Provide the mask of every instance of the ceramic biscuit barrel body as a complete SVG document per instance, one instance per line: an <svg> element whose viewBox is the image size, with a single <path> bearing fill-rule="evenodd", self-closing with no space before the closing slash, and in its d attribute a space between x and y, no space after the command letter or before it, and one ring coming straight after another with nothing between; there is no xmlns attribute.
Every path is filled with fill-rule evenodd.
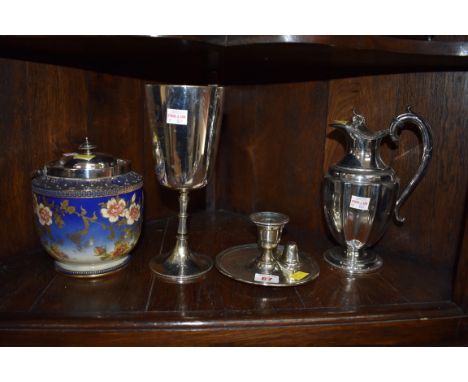
<svg viewBox="0 0 468 382"><path fill-rule="evenodd" d="M49 163L32 178L34 221L43 247L55 260L56 269L65 274L78 277L95 277L111 273L124 267L129 261L129 254L135 246L141 233L143 210L143 178L129 168L131 162L93 151L95 147L87 141L80 146L80 153L65 153L59 160Z"/></svg>

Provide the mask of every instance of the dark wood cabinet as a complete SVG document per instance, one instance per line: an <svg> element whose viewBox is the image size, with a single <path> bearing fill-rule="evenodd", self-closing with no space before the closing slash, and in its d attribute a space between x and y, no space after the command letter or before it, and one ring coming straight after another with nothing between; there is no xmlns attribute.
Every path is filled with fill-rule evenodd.
<svg viewBox="0 0 468 382"><path fill-rule="evenodd" d="M243 36L97 37L0 37L0 169L4 177L0 183L2 222L0 233L0 345L459 345L467 343L468 303L467 161L468 157L468 44L464 36L424 39L374 36ZM226 86L225 108L215 174L207 188L191 194L190 242L195 250L214 256L227 247L256 241L255 227L247 219L251 211L274 210L291 216L283 238L293 240L320 263L321 275L312 283L292 288L269 288L240 284L212 270L204 281L187 285L165 284L154 277L147 264L152 255L171 248L176 233L177 194L158 185L155 175L142 86L145 82L218 83ZM343 137L326 126L335 119L349 119L354 108L364 114L371 130L387 128L394 116L404 111L408 104L432 126L434 138L433 158L427 174L401 211L407 219L403 225L392 224L375 249L381 253L385 264L378 273L352 278L328 267L321 257L324 251L335 244L328 234L321 207L321 183L324 171L344 153ZM98 279L72 279L55 272L52 259L44 252L34 231L30 182L31 172L67 150L74 150L86 135L104 151L132 161L133 169L145 176L145 229L129 265L120 272ZM406 184L416 170L422 150L417 135L410 129L404 130L398 147L384 141L383 156Z"/></svg>

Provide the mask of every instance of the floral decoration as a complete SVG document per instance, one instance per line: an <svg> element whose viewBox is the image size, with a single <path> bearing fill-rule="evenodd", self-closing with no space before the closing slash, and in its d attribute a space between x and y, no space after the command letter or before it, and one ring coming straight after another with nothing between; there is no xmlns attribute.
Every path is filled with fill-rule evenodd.
<svg viewBox="0 0 468 382"><path fill-rule="evenodd" d="M104 218L108 218L111 223L118 221L119 217L124 217L126 212L126 204L125 200L117 197L111 199L105 203L105 208L101 208L101 213Z"/></svg>
<svg viewBox="0 0 468 382"><path fill-rule="evenodd" d="M132 224L139 220L140 216L140 206L136 204L132 204L126 211L125 217L126 217L128 226L129 225L133 225Z"/></svg>
<svg viewBox="0 0 468 382"><path fill-rule="evenodd" d="M131 204L129 208L125 210L125 216L127 220L127 225L131 225L140 219L140 205L135 203L135 200L136 196L134 193L131 200Z"/></svg>
<svg viewBox="0 0 468 382"><path fill-rule="evenodd" d="M37 206L36 211L37 217L38 215L39 222L42 226L46 225L48 226L52 225L52 212L50 208L41 203Z"/></svg>
<svg viewBox="0 0 468 382"><path fill-rule="evenodd" d="M125 241L119 240L115 245L114 250L111 252L107 252L106 248L101 246L98 246L94 249L96 256L100 257L102 261L103 260L116 259L122 257L127 254L127 252L131 249L131 245Z"/></svg>
<svg viewBox="0 0 468 382"><path fill-rule="evenodd" d="M140 217L140 212L141 208L139 204L136 203L136 194L133 194L130 203L130 205L127 209L127 204L125 200L118 197L111 199L105 203L100 203L101 207L101 215L105 218L109 219L110 223L114 223L118 221L120 217L126 218L126 224L131 225L138 221Z"/></svg>
<svg viewBox="0 0 468 382"><path fill-rule="evenodd" d="M51 200L44 196L33 194L33 208L38 222L37 226L41 234L41 239L50 254L57 259L64 260L69 258L57 244L51 244L57 241L55 234L56 229L62 230L67 223L69 215L74 215L82 221L82 229L66 232L67 240L74 242L78 251L82 250L89 235L91 225L98 225L104 232L108 231L107 240L114 243L114 249L110 252L103 246L94 246L94 254L102 260L121 258L127 254L136 243L140 234L140 229L134 224L140 220L142 211L141 202L137 203L136 199L137 195L133 193L131 199L127 201L123 198L117 196L99 204L100 208L95 211L89 212L82 206L73 206L68 199L56 200ZM109 223L99 219L96 212L106 219Z"/></svg>
<svg viewBox="0 0 468 382"><path fill-rule="evenodd" d="M60 260L65 260L69 258L68 255L67 255L62 251L60 249L57 245L53 244L48 247L49 252L56 258Z"/></svg>

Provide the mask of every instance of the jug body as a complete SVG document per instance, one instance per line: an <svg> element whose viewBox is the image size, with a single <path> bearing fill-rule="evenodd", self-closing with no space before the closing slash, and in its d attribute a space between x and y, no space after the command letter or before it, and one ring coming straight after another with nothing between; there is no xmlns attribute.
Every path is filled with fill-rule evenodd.
<svg viewBox="0 0 468 382"><path fill-rule="evenodd" d="M394 213L397 220L404 221L399 215L399 208L413 190L424 174L431 156L432 142L430 127L419 117L408 109L408 113L402 114L395 118L389 129L376 132L366 129L364 117L355 113L352 122L338 122L331 125L345 131L348 143L346 155L336 164L331 166L323 181L323 204L326 222L333 237L342 246L328 250L324 255L326 262L349 273L364 273L376 270L382 266L382 260L379 255L368 249L382 237ZM396 142L398 129L410 120L420 128L423 139L424 150L422 162L415 176L404 191L400 194L400 182L393 169L382 161L379 151L381 140L389 134Z"/></svg>
<svg viewBox="0 0 468 382"><path fill-rule="evenodd" d="M377 269L383 264L379 256L366 249L375 244L383 235L391 219L399 189L399 180L393 173L381 174L377 172L373 174L364 174L348 172L332 167L325 177L323 187L323 197L325 216L330 231L337 242L342 246L326 256L326 260L339 267L354 273L360 273Z"/></svg>

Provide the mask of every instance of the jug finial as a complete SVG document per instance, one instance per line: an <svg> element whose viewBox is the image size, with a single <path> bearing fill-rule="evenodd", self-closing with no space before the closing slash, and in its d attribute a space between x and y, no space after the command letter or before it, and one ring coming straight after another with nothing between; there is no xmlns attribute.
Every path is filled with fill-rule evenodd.
<svg viewBox="0 0 468 382"><path fill-rule="evenodd" d="M351 121L335 120L330 126L341 129L346 131L350 137L354 139L372 141L380 139L384 137L389 134L389 130L387 129L376 132L369 130L366 125L366 120L364 116L358 112L353 108L353 115Z"/></svg>
<svg viewBox="0 0 468 382"><path fill-rule="evenodd" d="M357 127L360 126L365 126L366 124L365 118L363 115L358 112L357 112L355 108L353 108L353 111L352 124Z"/></svg>

